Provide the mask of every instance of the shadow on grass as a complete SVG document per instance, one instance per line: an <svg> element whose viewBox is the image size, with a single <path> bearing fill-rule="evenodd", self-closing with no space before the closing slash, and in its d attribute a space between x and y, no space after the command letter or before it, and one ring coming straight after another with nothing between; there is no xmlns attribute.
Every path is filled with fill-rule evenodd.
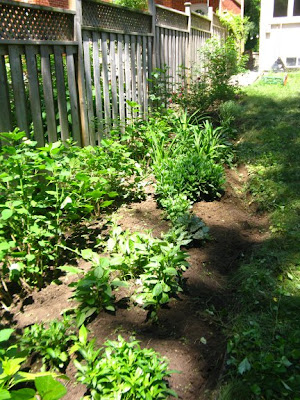
<svg viewBox="0 0 300 400"><path fill-rule="evenodd" d="M300 262L299 244L300 240L300 97L299 92L300 74L291 75L289 88L271 88L258 85L249 89L248 94L243 103L243 114L239 122L242 133L237 148L240 161L246 163L250 172L250 178L247 189L258 206L258 210L270 211L271 228L272 236L261 245L240 267L234 277L232 284L236 292L236 303L239 307L232 315L235 319L230 331L227 385L223 387L219 399L226 400L241 399L296 399L300 392L300 302L299 298L300 280L299 268Z"/></svg>

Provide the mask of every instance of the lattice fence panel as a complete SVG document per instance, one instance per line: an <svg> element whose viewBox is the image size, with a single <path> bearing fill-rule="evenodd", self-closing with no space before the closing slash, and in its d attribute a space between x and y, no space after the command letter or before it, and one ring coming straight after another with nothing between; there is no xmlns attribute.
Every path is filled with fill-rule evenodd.
<svg viewBox="0 0 300 400"><path fill-rule="evenodd" d="M63 41L72 41L73 39L74 14L57 12L49 10L33 8L16 5L11 5L0 3L0 41L5 39L8 40L40 40Z"/></svg>
<svg viewBox="0 0 300 400"><path fill-rule="evenodd" d="M224 29L224 28L221 22L219 17L215 14L213 14L213 25L217 26Z"/></svg>
<svg viewBox="0 0 300 400"><path fill-rule="evenodd" d="M152 27L152 16L145 13L132 11L122 7L118 7L108 4L98 3L91 1L85 1L82 3L83 21L83 25L87 27L92 27L117 31L120 31L128 33L136 33L147 34L151 33Z"/></svg>
<svg viewBox="0 0 300 400"><path fill-rule="evenodd" d="M187 31L188 27L188 16L180 13L169 10L164 8L156 7L156 25L165 27L178 29L183 31Z"/></svg>
<svg viewBox="0 0 300 400"><path fill-rule="evenodd" d="M209 31L211 22L210 21L206 19L201 17L201 16L194 13L192 13L191 18L191 25L192 27L197 29Z"/></svg>

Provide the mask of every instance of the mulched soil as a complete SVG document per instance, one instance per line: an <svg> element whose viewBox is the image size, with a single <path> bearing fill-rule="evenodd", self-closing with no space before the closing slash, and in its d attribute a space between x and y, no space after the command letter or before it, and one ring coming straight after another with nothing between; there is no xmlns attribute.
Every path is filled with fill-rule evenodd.
<svg viewBox="0 0 300 400"><path fill-rule="evenodd" d="M265 217L253 213L238 194L247 176L247 171L241 167L237 170L228 170L226 193L220 201L195 203L193 210L209 226L212 239L201 247L188 249L190 267L184 275L187 279L186 292L170 302L167 308L161 310L159 314L159 326L146 321L146 312L132 305L126 308L121 301L114 315L102 312L88 326L100 347L108 339L114 339L120 334L126 338L134 335L144 346L153 348L169 359L171 368L181 372L171 375L170 385L178 394L181 400L205 400L215 398L219 377L223 370L226 350L226 339L223 332L226 309L231 306L232 294L228 288L228 279L235 270L246 253L267 238L267 229L268 223ZM68 300L72 291L68 286L72 277L60 277L61 285L52 284L20 301L11 310L11 323L18 329L40 321L47 321L59 317L63 310L71 308L75 304ZM125 229L136 231L152 230L155 237L168 230L168 223L162 219L161 212L157 207L151 189L145 201L125 206L119 210L119 224ZM86 390L82 385L74 384L75 369L71 361L66 373L71 379L67 384L68 390L65 400L79 400ZM93 240L96 232L100 231L99 223L95 222L85 226L85 234ZM88 264L81 261L81 265L88 269ZM72 234L69 239L72 243Z"/></svg>

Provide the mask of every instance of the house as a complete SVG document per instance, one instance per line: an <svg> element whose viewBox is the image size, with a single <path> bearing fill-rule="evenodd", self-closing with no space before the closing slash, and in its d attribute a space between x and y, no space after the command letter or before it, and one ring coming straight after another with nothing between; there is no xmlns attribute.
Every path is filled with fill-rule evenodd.
<svg viewBox="0 0 300 400"><path fill-rule="evenodd" d="M270 69L281 61L286 68L300 68L300 48L299 44L300 40L300 0L261 0L261 7L260 30L259 67L260 71L266 71Z"/></svg>
<svg viewBox="0 0 300 400"><path fill-rule="evenodd" d="M57 8L70 9L74 9L75 6L74 1L75 0L13 0L16 1L20 1L23 3L33 4L43 6L47 6Z"/></svg>
<svg viewBox="0 0 300 400"><path fill-rule="evenodd" d="M212 6L214 13L218 10L222 12L226 10L231 11L236 14L243 16L244 0L190 0L191 4L191 11L198 12L201 14L208 15L208 8ZM155 0L156 4L158 4L184 12L185 6L184 7L185 0Z"/></svg>

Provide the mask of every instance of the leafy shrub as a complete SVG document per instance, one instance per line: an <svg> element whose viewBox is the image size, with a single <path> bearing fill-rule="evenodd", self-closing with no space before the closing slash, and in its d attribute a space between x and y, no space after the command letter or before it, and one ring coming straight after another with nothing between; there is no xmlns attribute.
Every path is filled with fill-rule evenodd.
<svg viewBox="0 0 300 400"><path fill-rule="evenodd" d="M181 243L172 243L165 240L157 239L148 234L134 233L132 234L128 231L123 232L120 227L115 226L112 231L111 236L107 243L106 251L111 252L111 265L117 270L126 278L135 278L138 286L136 292L133 296L134 301L141 306L149 310L149 315L152 320L157 320L157 312L162 305L168 303L171 296L175 296L182 291L182 274L188 268L187 257L187 253L180 249Z"/></svg>
<svg viewBox="0 0 300 400"><path fill-rule="evenodd" d="M202 67L200 71L193 71L188 87L184 82L180 84L179 89L174 94L172 100L180 105L183 109L188 111L189 115L195 114L200 115L208 111L212 111L218 103L232 99L235 95L237 91L237 87L233 86L230 82L230 77L242 71L245 61L244 57L240 57L233 38L228 37L226 41L221 43L215 38L209 39L201 50L200 56Z"/></svg>
<svg viewBox="0 0 300 400"><path fill-rule="evenodd" d="M111 273L112 273L111 263L109 259L100 257L98 254L88 249L81 251L81 254L84 259L92 262L92 268L79 280L70 284L69 286L76 288L72 296L75 300L79 302L79 306L76 310L77 318L77 325L81 326L86 319L102 309L109 311L115 311L114 302L115 297L112 292L113 288L119 286L124 286L124 283L117 279L112 279ZM82 273L83 271L77 268L71 267L70 268L72 272Z"/></svg>
<svg viewBox="0 0 300 400"><path fill-rule="evenodd" d="M104 348L95 350L95 340L88 341L86 328L82 325L79 335L79 342L73 347L72 352L78 352L83 358L82 363L75 359L74 363L78 371L77 376L77 380L82 383L87 385L90 394L87 398L94 400L123 398L124 400L153 399L166 399L170 396L178 397L175 392L169 389L166 379L173 371L168 371L168 362L152 349L141 349L138 341L134 340L126 342L120 335L117 341L107 341Z"/></svg>
<svg viewBox="0 0 300 400"><path fill-rule="evenodd" d="M236 137L237 130L235 127L237 119L241 116L242 112L242 107L236 101L230 100L221 104L220 103L219 110L218 110L220 122L222 126L226 131L228 136L232 138Z"/></svg>
<svg viewBox="0 0 300 400"><path fill-rule="evenodd" d="M75 339L75 333L72 327L72 322L70 317L64 315L62 321L54 320L49 323L48 327L43 323L33 325L24 329L21 337L19 338L20 348L28 351L29 354L32 354L42 358L43 364L47 367L53 367L57 369L64 369L69 361L68 349Z"/></svg>
<svg viewBox="0 0 300 400"><path fill-rule="evenodd" d="M148 6L148 2L147 4L146 0L114 0L114 3L119 5L133 9L142 11L147 10Z"/></svg>
<svg viewBox="0 0 300 400"><path fill-rule="evenodd" d="M179 193L179 194L172 197L161 198L160 203L163 208L164 208L166 217L168 219L174 224L178 219L181 215L188 213L191 207L191 202L187 197L185 194Z"/></svg>
<svg viewBox="0 0 300 400"><path fill-rule="evenodd" d="M197 154L191 154L185 155L181 154L175 159L164 160L160 165L155 167L155 174L158 182L156 192L159 197L164 198L177 195L179 193L186 195L192 202L204 197L213 198L218 197L221 195L225 181L224 175L224 171L221 165L215 164L212 160L202 157Z"/></svg>
<svg viewBox="0 0 300 400"><path fill-rule="evenodd" d="M36 396L42 400L58 400L66 394L67 390L62 384L54 379L56 375L50 372L31 373L25 372L21 369L27 360L27 356L25 352L20 352L17 343L10 344L9 342L14 331L13 329L1 329L0 334L0 398L4 400L8 399L17 400L19 399L30 400L37 397ZM33 382L35 387L33 389Z"/></svg>
<svg viewBox="0 0 300 400"><path fill-rule="evenodd" d="M184 214L180 216L179 216L175 222L174 224L175 228L181 228L184 232L188 232L187 233L188 238L192 241L201 241L208 240L209 238L209 229L203 221L202 219L195 215L191 214Z"/></svg>
<svg viewBox="0 0 300 400"><path fill-rule="evenodd" d="M24 133L18 131L8 134L2 133L1 137L13 143L2 146L0 152L0 158L2 169L0 176L0 236L2 244L0 248L0 254L2 265L0 272L2 283L8 277L13 280L29 283L41 287L44 281L46 270L49 265L54 265L58 257L59 245L62 241L65 227L92 214L99 215L105 207L111 205L117 196L121 200L127 199L132 193L141 194L141 168L130 156L126 146L110 140L104 141L102 147L89 147L82 149L70 143L65 145L60 142L53 143L40 148L36 148L36 143L25 138L18 144L19 140L23 138Z"/></svg>

